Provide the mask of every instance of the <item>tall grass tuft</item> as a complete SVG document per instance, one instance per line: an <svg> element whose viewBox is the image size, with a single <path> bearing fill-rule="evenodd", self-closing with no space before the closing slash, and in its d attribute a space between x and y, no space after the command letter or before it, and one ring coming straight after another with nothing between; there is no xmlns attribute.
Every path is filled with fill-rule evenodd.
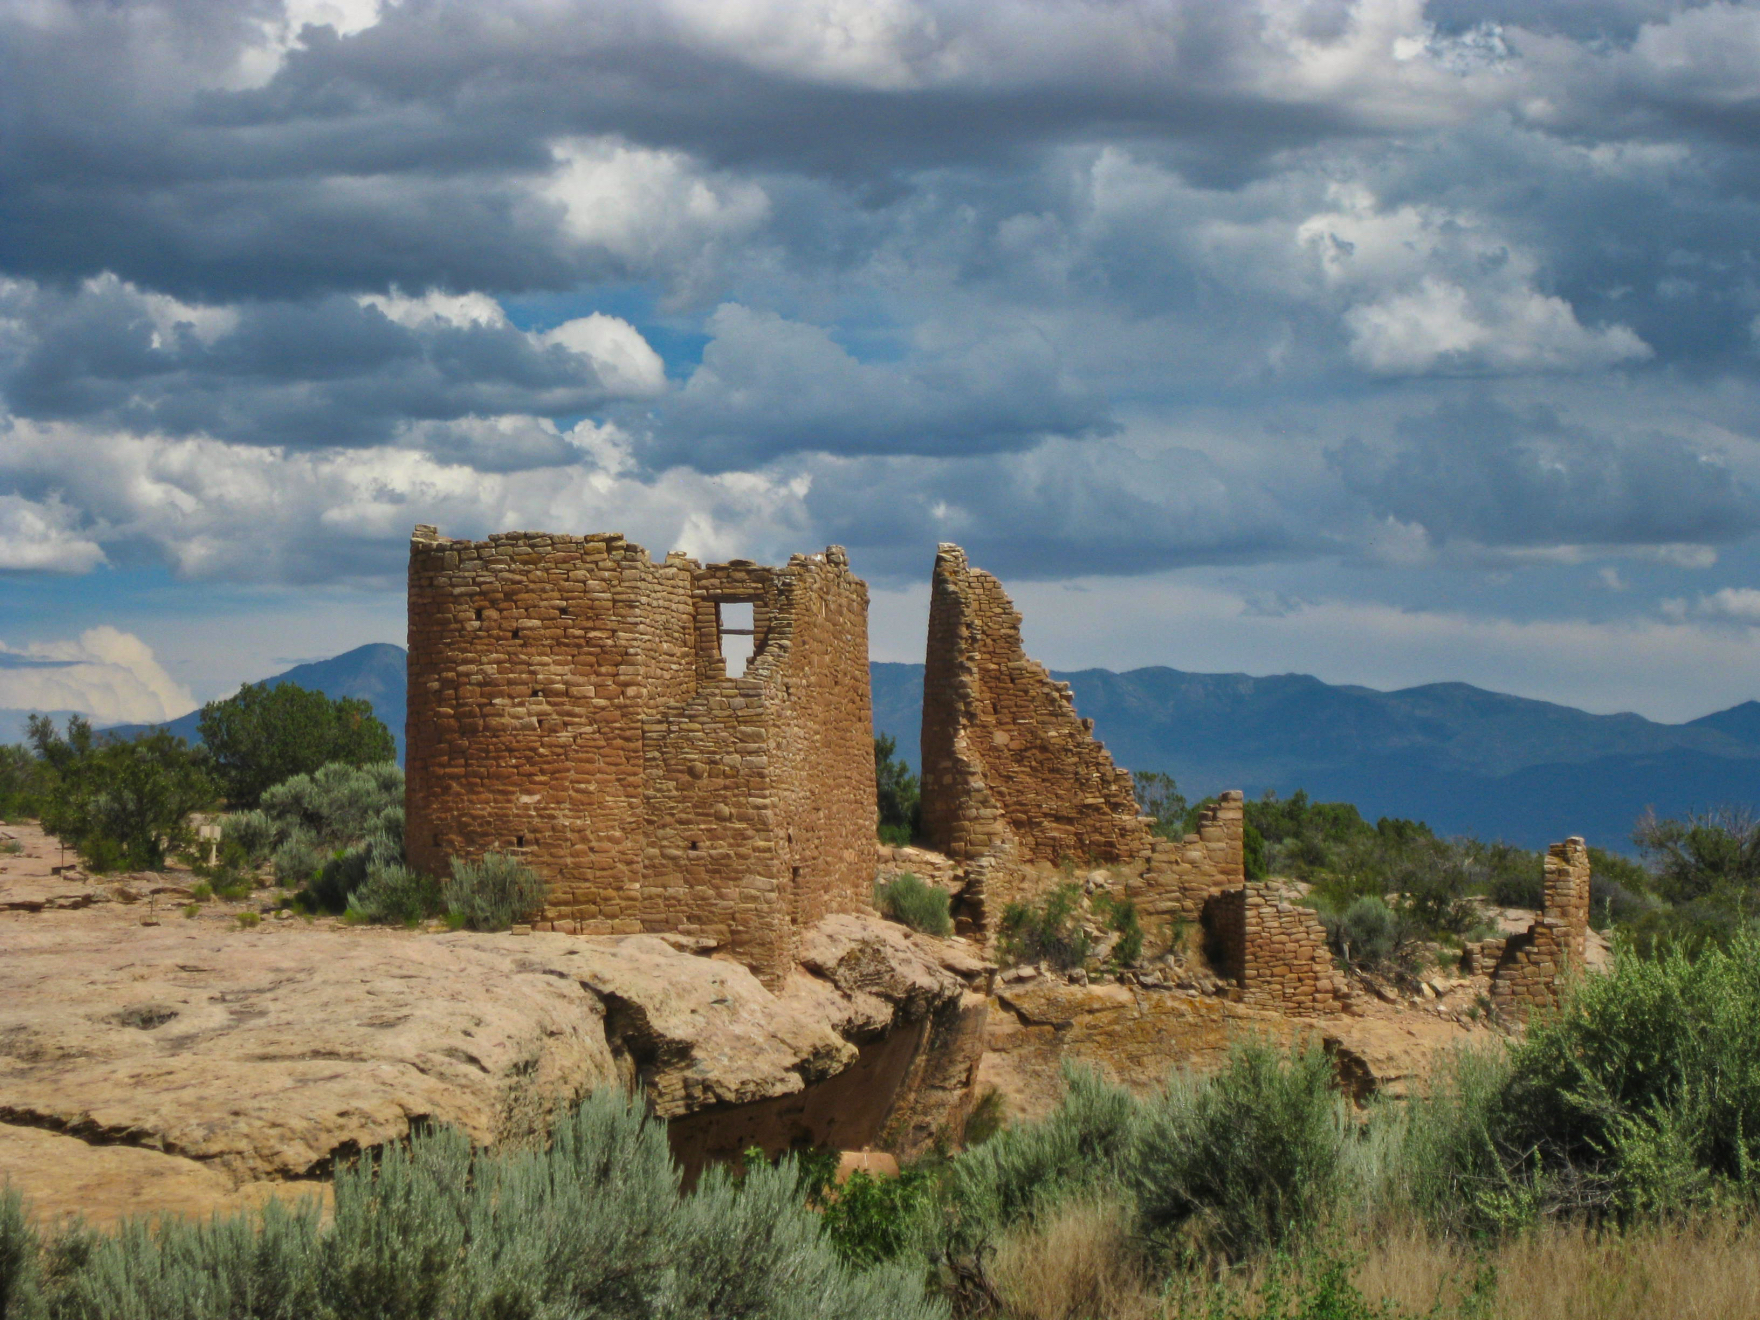
<svg viewBox="0 0 1760 1320"><path fill-rule="evenodd" d="M953 925L950 915L950 900L946 892L923 881L913 874L903 872L877 889L876 901L882 914L917 931L944 938L952 933Z"/></svg>

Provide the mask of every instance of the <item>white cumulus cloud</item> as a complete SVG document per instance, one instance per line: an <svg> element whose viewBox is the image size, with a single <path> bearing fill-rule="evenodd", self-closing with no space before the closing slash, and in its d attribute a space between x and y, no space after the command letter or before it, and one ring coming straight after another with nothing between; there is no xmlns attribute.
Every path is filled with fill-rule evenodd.
<svg viewBox="0 0 1760 1320"><path fill-rule="evenodd" d="M38 503L15 494L0 495L0 569L83 573L105 562L104 550L93 540L74 528L78 513L55 498Z"/></svg>
<svg viewBox="0 0 1760 1320"><path fill-rule="evenodd" d="M0 641L0 708L19 710L72 710L86 715L98 723L159 722L185 714L197 705L191 693L164 670L149 646L138 637L107 625L85 631L76 639L33 643L16 649Z"/></svg>

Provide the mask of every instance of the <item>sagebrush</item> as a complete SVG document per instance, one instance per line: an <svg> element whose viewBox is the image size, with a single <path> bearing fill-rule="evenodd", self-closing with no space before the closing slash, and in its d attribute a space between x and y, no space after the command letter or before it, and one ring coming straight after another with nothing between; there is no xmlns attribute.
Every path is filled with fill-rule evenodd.
<svg viewBox="0 0 1760 1320"><path fill-rule="evenodd" d="M0 1195L0 1318L40 1320L514 1320L700 1320L711 1317L931 1320L947 1311L924 1291L922 1271L907 1264L851 1265L823 1237L819 1217L803 1203L793 1159L747 1169L736 1179L715 1168L683 1194L662 1123L645 1118L638 1101L606 1089L557 1122L546 1150L495 1153L479 1150L453 1128L428 1131L336 1172L333 1219L324 1224L312 1202L297 1210L272 1201L261 1214L130 1222L111 1234L74 1229L39 1237L13 1195Z"/></svg>

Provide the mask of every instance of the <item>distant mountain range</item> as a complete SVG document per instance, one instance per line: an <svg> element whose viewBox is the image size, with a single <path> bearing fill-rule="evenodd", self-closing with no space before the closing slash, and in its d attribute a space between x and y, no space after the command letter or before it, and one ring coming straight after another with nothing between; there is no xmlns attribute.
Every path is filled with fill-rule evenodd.
<svg viewBox="0 0 1760 1320"><path fill-rule="evenodd" d="M1568 707L1448 682L1386 692L1295 675L1196 674L1156 666L1122 673L1096 669L1055 674L1072 685L1077 706L1124 768L1170 772L1191 799L1227 788L1286 794L1301 788L1317 799L1353 801L1370 820L1385 814L1423 820L1442 833L1469 833L1534 847L1577 833L1605 848L1627 851L1633 823L1647 807L1667 816L1729 803L1760 805L1760 702L1752 701L1676 726L1631 714L1596 715ZM405 651L378 643L286 671L270 680L368 700L396 737L401 760L406 698ZM923 666L876 663L872 665L875 730L894 734L907 761L917 767ZM194 740L198 714L193 712L165 726Z"/></svg>
<svg viewBox="0 0 1760 1320"><path fill-rule="evenodd" d="M1286 795L1299 787L1317 799L1352 801L1371 819L1384 815L1422 819L1442 833L1471 833L1535 848L1574 833L1610 850L1629 851L1632 824L1648 806L1668 816L1728 803L1760 805L1760 702L1753 701L1680 725L1660 724L1633 714L1601 715L1452 682L1390 692L1326 683L1306 675L1195 674L1154 666L1122 673L1096 669L1055 674L1071 684L1077 707L1125 769L1167 771L1192 799L1226 788ZM895 734L903 751L914 757L921 717L922 665L873 664L875 728Z"/></svg>

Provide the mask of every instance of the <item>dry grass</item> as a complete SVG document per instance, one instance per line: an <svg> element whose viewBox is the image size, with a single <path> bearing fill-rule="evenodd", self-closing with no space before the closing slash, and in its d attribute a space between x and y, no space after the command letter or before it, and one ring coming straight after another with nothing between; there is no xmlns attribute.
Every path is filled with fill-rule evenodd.
<svg viewBox="0 0 1760 1320"><path fill-rule="evenodd" d="M1488 1253L1485 1259L1496 1269L1497 1289L1491 1312L1499 1320L1747 1320L1760 1315L1760 1231L1713 1220L1693 1226L1654 1225L1623 1232L1596 1233L1573 1227L1553 1227L1509 1241ZM1383 1243L1371 1251L1357 1275L1358 1285L1372 1298L1387 1297L1411 1311L1424 1312L1443 1297L1446 1310L1464 1291L1477 1267L1477 1259L1457 1249L1416 1238Z"/></svg>
<svg viewBox="0 0 1760 1320"><path fill-rule="evenodd" d="M1138 1254L1128 1237L1128 1216L1118 1203L1077 1202L1063 1206L1055 1215L1037 1226L1024 1226L1002 1239L991 1269L1010 1320L1152 1320L1159 1312L1158 1302L1148 1287Z"/></svg>
<svg viewBox="0 0 1760 1320"><path fill-rule="evenodd" d="M1483 1253L1416 1235L1342 1248L1361 1261L1353 1280L1371 1302L1391 1301L1401 1317L1456 1318L1487 1264L1495 1273L1495 1291L1472 1314L1496 1320L1753 1320L1760 1315L1760 1231L1730 1222L1712 1221L1690 1226L1659 1224L1621 1232L1598 1233L1559 1225L1501 1243ZM1164 1295L1154 1285L1118 1207L1084 1202L1067 1208L1038 1226L1022 1228L1001 1242L992 1270L1009 1320L1176 1320L1210 1314L1211 1288L1197 1280L1175 1281ZM1247 1275L1234 1280L1236 1313L1253 1314L1262 1276Z"/></svg>

